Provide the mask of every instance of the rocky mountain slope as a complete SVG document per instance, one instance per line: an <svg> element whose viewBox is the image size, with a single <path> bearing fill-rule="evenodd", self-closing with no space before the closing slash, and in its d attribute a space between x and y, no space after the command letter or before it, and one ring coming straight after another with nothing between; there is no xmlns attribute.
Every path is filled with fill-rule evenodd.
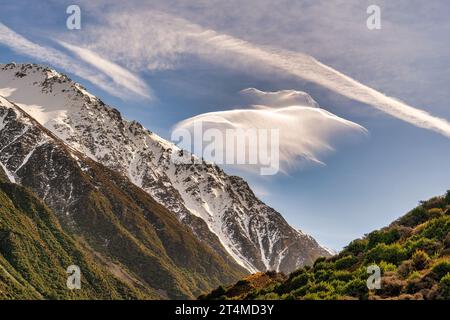
<svg viewBox="0 0 450 320"><path fill-rule="evenodd" d="M145 192L133 184L124 176L109 169L71 148L46 129L15 104L0 96L0 164L9 180L29 189L55 213L64 230L84 244L92 256L99 261L113 274L132 288L143 287L148 296L163 298L191 298L215 284L232 281L245 274L245 270L231 259L227 260L196 238L188 228L179 222L177 218ZM25 248L21 236L9 241L15 225L2 231L6 233L0 252L7 261L29 261L45 267L45 261L58 258L50 249L44 252L28 243ZM14 217L7 211L0 217L7 226ZM29 223L29 228L36 228L37 234L42 230L40 225ZM21 201L19 196L11 204L16 207L20 205ZM45 234L41 234L41 241L53 241ZM29 270L27 277L42 278ZM18 267L25 274L27 269L23 262ZM53 223L41 226L54 229ZM5 198L6 206L10 204ZM5 205L2 201L1 208Z"/></svg>
<svg viewBox="0 0 450 320"><path fill-rule="evenodd" d="M87 246L87 244L71 236L63 230L58 221L58 217L28 189L10 182L4 171L0 167L0 299L152 299L160 297L156 292L138 282L128 281L99 260ZM67 290L67 268L72 265L78 265L82 271L81 284L82 290Z"/></svg>
<svg viewBox="0 0 450 320"><path fill-rule="evenodd" d="M408 300L419 299L433 300L438 299L450 300L450 189L445 196L436 197L422 203L416 208L383 229L374 231L362 238L353 241L340 253L330 258L318 258L312 267L306 267L296 270L288 276L274 272L258 273L245 278L230 286L220 287L208 294L200 297L204 299L359 299L394 299L404 299ZM367 281L372 272L368 273L367 266L377 265L381 271L380 287L368 290Z"/></svg>
<svg viewBox="0 0 450 320"><path fill-rule="evenodd" d="M199 161L199 164L176 164L171 159L172 154L180 151L177 147L142 127L139 123L123 119L117 110L106 105L99 99L88 93L83 87L73 82L66 76L48 68L30 64L8 64L0 66L0 94L18 105L46 128L72 148L113 170L119 172L130 179L135 185L143 189L191 229L198 238L226 260L231 258L249 271L270 270L289 272L300 266L310 264L318 257L329 255L328 251L323 248L311 237L292 228L279 213L266 205L257 198L243 179L228 175L215 165Z"/></svg>

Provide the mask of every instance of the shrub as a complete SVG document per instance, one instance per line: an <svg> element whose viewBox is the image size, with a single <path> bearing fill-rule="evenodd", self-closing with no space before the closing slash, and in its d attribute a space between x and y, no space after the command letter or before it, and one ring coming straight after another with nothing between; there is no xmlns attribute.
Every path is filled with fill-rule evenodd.
<svg viewBox="0 0 450 320"><path fill-rule="evenodd" d="M314 277L316 281L327 281L332 277L333 271L334 270L328 269L320 269L315 272Z"/></svg>
<svg viewBox="0 0 450 320"><path fill-rule="evenodd" d="M315 268L316 266L316 265L325 261L326 261L326 257L320 257L316 259L313 265Z"/></svg>
<svg viewBox="0 0 450 320"><path fill-rule="evenodd" d="M280 298L277 293L272 292L270 293L268 293L264 295L258 297L257 299L260 300L278 300Z"/></svg>
<svg viewBox="0 0 450 320"><path fill-rule="evenodd" d="M444 299L450 299L450 273L447 273L440 281L439 286L442 293Z"/></svg>
<svg viewBox="0 0 450 320"><path fill-rule="evenodd" d="M246 280L247 279L244 279L237 281L238 282L234 285L237 286L245 286L250 285L250 281Z"/></svg>
<svg viewBox="0 0 450 320"><path fill-rule="evenodd" d="M304 273L297 276L292 279L289 285L290 290L292 290L303 286L307 284L309 281L311 277L308 273Z"/></svg>
<svg viewBox="0 0 450 320"><path fill-rule="evenodd" d="M283 294L281 297L281 300L295 300L295 296L294 296L290 293L285 293L287 294Z"/></svg>
<svg viewBox="0 0 450 320"><path fill-rule="evenodd" d="M450 247L449 246L445 247L440 253L439 256L441 257L450 256Z"/></svg>
<svg viewBox="0 0 450 320"><path fill-rule="evenodd" d="M416 270L422 270L426 268L430 259L430 258L427 253L422 250L416 250L414 254L412 255L412 259L413 265Z"/></svg>
<svg viewBox="0 0 450 320"><path fill-rule="evenodd" d="M357 240L353 240L346 248L345 246L344 252L347 252L352 254L355 256L365 251L368 242L367 239L355 239Z"/></svg>
<svg viewBox="0 0 450 320"><path fill-rule="evenodd" d="M434 265L432 269L432 272L437 280L441 280L447 273L450 273L450 261L440 261Z"/></svg>
<svg viewBox="0 0 450 320"><path fill-rule="evenodd" d="M446 248L450 248L450 232L448 232L444 240L444 244Z"/></svg>
<svg viewBox="0 0 450 320"><path fill-rule="evenodd" d="M428 212L429 218L433 219L434 218L438 218L442 216L444 211L443 210L442 208L431 208L433 209L429 209Z"/></svg>
<svg viewBox="0 0 450 320"><path fill-rule="evenodd" d="M421 292L425 295L428 294L428 293L434 282L433 281L429 281L425 278L427 276L423 277L417 272L413 272L410 277L407 281L406 287L404 288L404 292L412 294L416 293Z"/></svg>
<svg viewBox="0 0 450 320"><path fill-rule="evenodd" d="M422 294L418 293L417 293L413 295L411 294L401 294L397 297L399 298L394 300L423 300L423 298Z"/></svg>
<svg viewBox="0 0 450 320"><path fill-rule="evenodd" d="M319 282L319 283L312 285L309 290L310 293L319 292L334 292L334 287L330 284L326 282Z"/></svg>
<svg viewBox="0 0 450 320"><path fill-rule="evenodd" d="M354 278L350 278L346 279L344 281L335 279L330 282L330 283L334 288L335 292L340 293L338 294L342 294L344 293L344 289L348 282L352 280Z"/></svg>
<svg viewBox="0 0 450 320"><path fill-rule="evenodd" d="M420 233L423 236L427 238L434 239L444 239L444 238L450 230L450 216L444 216L442 217L433 219L430 222L426 224Z"/></svg>
<svg viewBox="0 0 450 320"><path fill-rule="evenodd" d="M367 246L369 249L374 247L378 244L381 243L390 244L400 239L400 233L398 229L394 227L384 230L380 230L374 231L367 236L368 241L368 245Z"/></svg>
<svg viewBox="0 0 450 320"><path fill-rule="evenodd" d="M335 295L331 294L328 292L318 292L316 293L309 293L302 297L304 298L301 299L306 300L332 300L337 298Z"/></svg>
<svg viewBox="0 0 450 320"><path fill-rule="evenodd" d="M405 248L406 246L410 255L411 254L415 252L415 251L419 249L425 251L428 255L432 255L440 248L440 244L434 240L429 239L427 238L422 237L414 239L416 240L411 239L405 244Z"/></svg>
<svg viewBox="0 0 450 320"><path fill-rule="evenodd" d="M419 279L421 278L421 274L417 271L412 272L408 277L409 282L410 281L412 280Z"/></svg>
<svg viewBox="0 0 450 320"><path fill-rule="evenodd" d="M401 276L405 278L409 276L410 273L414 271L414 268L412 260L406 260L402 262L402 263L398 268L397 273Z"/></svg>
<svg viewBox="0 0 450 320"><path fill-rule="evenodd" d="M378 263L384 261L398 265L404 260L405 260L407 256L407 252L405 248L398 244L387 245L383 243L380 243L374 248L369 251L366 256L366 262L371 263L371 262Z"/></svg>
<svg viewBox="0 0 450 320"><path fill-rule="evenodd" d="M335 262L335 268L339 270L346 269L350 268L351 267L357 263L358 259L350 254L339 259Z"/></svg>
<svg viewBox="0 0 450 320"><path fill-rule="evenodd" d="M404 226L410 227L414 227L428 220L428 214L426 209L422 206L418 206L407 214L402 217L398 219L396 223Z"/></svg>
<svg viewBox="0 0 450 320"><path fill-rule="evenodd" d="M224 295L226 292L225 288L223 286L219 286L218 288L214 290L210 293L209 297L213 299L216 298L218 298Z"/></svg>
<svg viewBox="0 0 450 320"><path fill-rule="evenodd" d="M368 297L368 290L366 281L364 281L359 279L355 279L346 284L345 288L344 286L343 294L351 296L356 297L360 299L367 299Z"/></svg>
<svg viewBox="0 0 450 320"><path fill-rule="evenodd" d="M349 281L353 278L353 274L351 272L343 270L337 270L339 271L335 271L332 275L332 278L336 280L348 282Z"/></svg>
<svg viewBox="0 0 450 320"><path fill-rule="evenodd" d="M386 272L393 272L397 271L397 266L391 263L385 262L386 261L381 261L379 264L379 266L383 273Z"/></svg>
<svg viewBox="0 0 450 320"><path fill-rule="evenodd" d="M444 208L445 206L445 198L443 197L437 196L439 197L434 197L426 201L422 201L420 202L423 207L428 210L430 209L437 208Z"/></svg>
<svg viewBox="0 0 450 320"><path fill-rule="evenodd" d="M386 277L382 277L382 282L381 289L379 293L382 295L389 296L396 296L400 295L400 294L407 283L406 281L399 279L394 275Z"/></svg>
<svg viewBox="0 0 450 320"><path fill-rule="evenodd" d="M446 194L444 199L446 204L449 205L450 205L450 190L448 190Z"/></svg>
<svg viewBox="0 0 450 320"><path fill-rule="evenodd" d="M299 269L298 269L294 271L291 274L290 272L289 279L292 279L298 275L302 274L308 271L304 270L306 269L301 268Z"/></svg>
<svg viewBox="0 0 450 320"><path fill-rule="evenodd" d="M292 295L295 297L301 297L305 295L309 292L310 284L308 284L295 290L291 292L291 296Z"/></svg>

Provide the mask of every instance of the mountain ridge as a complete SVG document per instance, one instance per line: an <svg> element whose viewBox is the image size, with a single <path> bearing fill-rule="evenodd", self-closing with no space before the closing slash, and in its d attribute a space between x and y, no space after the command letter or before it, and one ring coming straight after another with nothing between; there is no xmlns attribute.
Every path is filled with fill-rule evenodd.
<svg viewBox="0 0 450 320"><path fill-rule="evenodd" d="M77 151L69 147L27 114L20 107L0 96L0 162L7 171L6 175L31 190L54 211L65 231L86 241L95 255L120 274L143 283L158 297L177 299L194 297L196 293L220 281L230 281L245 273L234 261L227 261L198 240L187 227L183 225L169 212L144 191L133 184L125 177L99 164Z"/></svg>
<svg viewBox="0 0 450 320"><path fill-rule="evenodd" d="M177 151L177 147L149 131L136 122L123 119L119 111L106 105L99 99L88 93L84 88L67 77L49 68L31 64L7 64L0 67L0 93L5 92L16 103L55 135L68 145L109 168L125 175L137 186L141 188L176 215L180 221L187 225L200 240L206 243L225 259L230 256L238 263L249 271L268 270L291 271L300 266L310 264L319 256L329 255L328 251L323 248L312 238L292 228L281 215L258 199L244 180L238 177L228 175L215 165L201 161L201 165L174 164L171 160L172 152Z"/></svg>

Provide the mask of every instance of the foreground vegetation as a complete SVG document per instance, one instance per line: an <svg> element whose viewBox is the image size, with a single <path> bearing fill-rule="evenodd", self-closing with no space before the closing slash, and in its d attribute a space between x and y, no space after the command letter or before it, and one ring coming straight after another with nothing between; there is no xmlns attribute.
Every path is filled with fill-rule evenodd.
<svg viewBox="0 0 450 320"><path fill-rule="evenodd" d="M364 299L450 299L450 189L446 195L421 202L420 205L387 227L370 233L363 238L352 241L342 252L330 258L318 258L312 267L305 267L297 270L288 276L276 272L256 273L228 287L220 287L208 294L200 296L198 299ZM380 289L369 290L367 286L368 273L367 267L374 264L380 267L382 276Z"/></svg>

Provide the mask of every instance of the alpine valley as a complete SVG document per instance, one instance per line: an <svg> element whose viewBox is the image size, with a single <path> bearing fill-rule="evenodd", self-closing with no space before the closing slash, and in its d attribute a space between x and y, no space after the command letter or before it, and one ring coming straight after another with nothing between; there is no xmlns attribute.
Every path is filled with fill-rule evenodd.
<svg viewBox="0 0 450 320"><path fill-rule="evenodd" d="M123 119L119 111L107 105L63 74L39 64L0 64L0 298L29 299L41 298L116 299L176 299L193 298L222 284L232 283L250 273L272 271L287 273L313 263L318 257L331 255L311 237L290 226L279 213L258 199L243 179L228 175L216 165L202 161L192 164L175 163L171 159L172 153L181 151L177 146L163 139L136 122ZM83 290L66 290L66 268L73 264L81 267Z"/></svg>

